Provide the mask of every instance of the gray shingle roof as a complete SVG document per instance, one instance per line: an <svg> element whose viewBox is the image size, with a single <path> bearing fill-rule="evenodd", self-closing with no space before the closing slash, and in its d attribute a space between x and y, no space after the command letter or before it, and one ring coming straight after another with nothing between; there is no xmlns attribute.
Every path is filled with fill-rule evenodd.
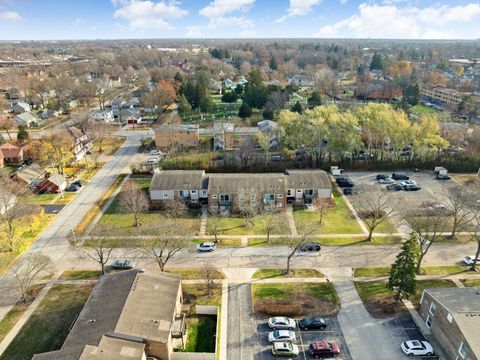
<svg viewBox="0 0 480 360"><path fill-rule="evenodd" d="M199 190L205 188L204 181L204 170L166 170L154 175L150 186L150 190Z"/></svg>
<svg viewBox="0 0 480 360"><path fill-rule="evenodd" d="M235 174L209 174L209 184L208 188L209 194L226 194L249 193L282 193L286 191L284 175L280 173L254 174L239 173Z"/></svg>

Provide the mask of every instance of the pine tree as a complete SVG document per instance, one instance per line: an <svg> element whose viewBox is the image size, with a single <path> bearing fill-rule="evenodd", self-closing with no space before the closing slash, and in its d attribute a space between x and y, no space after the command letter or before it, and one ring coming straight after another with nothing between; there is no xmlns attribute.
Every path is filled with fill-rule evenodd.
<svg viewBox="0 0 480 360"><path fill-rule="evenodd" d="M252 115L252 111L251 107L246 103L244 101L239 109L239 117L243 119L244 119L251 116Z"/></svg>
<svg viewBox="0 0 480 360"><path fill-rule="evenodd" d="M191 110L191 106L184 94L182 94L178 99L178 112L181 114Z"/></svg>
<svg viewBox="0 0 480 360"><path fill-rule="evenodd" d="M401 301L402 299L406 299L415 294L416 286L416 267L420 253L418 237L415 233L411 233L410 238L403 243L399 253L396 258L395 262L391 266L389 279L386 287L395 293L397 301Z"/></svg>
<svg viewBox="0 0 480 360"><path fill-rule="evenodd" d="M302 114L303 112L303 108L299 101L297 101L294 105L291 110L293 112L298 112L296 113Z"/></svg>
<svg viewBox="0 0 480 360"><path fill-rule="evenodd" d="M322 99L320 93L316 91L314 91L308 99L307 101L308 105L309 108L313 108L321 105L322 103Z"/></svg>
<svg viewBox="0 0 480 360"><path fill-rule="evenodd" d="M29 135L28 131L25 126L21 125L19 127L18 125L17 140L20 141L24 141L29 139Z"/></svg>
<svg viewBox="0 0 480 360"><path fill-rule="evenodd" d="M375 53L372 58L372 60L370 66L370 70L383 70L383 63L381 55L377 53Z"/></svg>

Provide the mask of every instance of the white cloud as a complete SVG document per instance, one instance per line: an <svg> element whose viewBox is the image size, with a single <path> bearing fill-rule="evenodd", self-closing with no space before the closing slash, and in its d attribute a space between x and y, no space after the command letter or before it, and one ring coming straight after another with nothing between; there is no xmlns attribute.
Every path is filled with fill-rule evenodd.
<svg viewBox="0 0 480 360"><path fill-rule="evenodd" d="M166 19L177 19L188 14L187 11L179 7L177 1L163 2L155 2L148 0L112 0L113 5L120 6L113 14L114 17L123 19L127 21L131 29L155 29L170 30L174 28Z"/></svg>
<svg viewBox="0 0 480 360"><path fill-rule="evenodd" d="M345 37L364 38L368 37L377 38L474 38L480 37L480 29L473 23L480 15L480 4L473 3L454 7L447 5L433 7L419 8L410 6L402 7L395 5L380 5L363 3L359 5L359 13L333 24L323 26L315 36L322 37Z"/></svg>
<svg viewBox="0 0 480 360"><path fill-rule="evenodd" d="M16 22L21 21L22 21L25 19L16 12L10 11L2 11L4 12L0 12L0 20Z"/></svg>
<svg viewBox="0 0 480 360"><path fill-rule="evenodd" d="M277 19L276 22L284 22L287 18L297 16L303 16L308 14L312 9L315 5L319 4L322 0L290 0L290 6L287 10L287 14ZM340 0L343 1L345 0Z"/></svg>
<svg viewBox="0 0 480 360"><path fill-rule="evenodd" d="M209 28L215 28L224 26L235 27L245 28L254 26L253 21L243 16L243 14L247 13L255 2L255 0L214 0L205 7L200 10L199 14L209 18Z"/></svg>
<svg viewBox="0 0 480 360"><path fill-rule="evenodd" d="M198 37L202 35L201 30L202 29L198 26L187 26L186 30L185 37L189 38L194 37Z"/></svg>

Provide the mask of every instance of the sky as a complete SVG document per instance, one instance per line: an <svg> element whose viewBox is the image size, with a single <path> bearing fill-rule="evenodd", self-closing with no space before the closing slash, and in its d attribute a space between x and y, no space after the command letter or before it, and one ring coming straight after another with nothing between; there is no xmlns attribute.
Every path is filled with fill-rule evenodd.
<svg viewBox="0 0 480 360"><path fill-rule="evenodd" d="M480 39L480 3L469 0L366 0L360 1L346 0L125 0L0 0L0 40L41 40L96 39L161 38L363 38L428 39Z"/></svg>

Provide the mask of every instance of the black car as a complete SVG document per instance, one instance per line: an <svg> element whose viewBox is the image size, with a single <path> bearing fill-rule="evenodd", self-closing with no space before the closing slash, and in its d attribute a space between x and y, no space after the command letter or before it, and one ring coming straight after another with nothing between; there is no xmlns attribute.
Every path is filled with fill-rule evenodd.
<svg viewBox="0 0 480 360"><path fill-rule="evenodd" d="M350 178L344 177L338 177L336 180L337 184L341 187L352 187L354 186L353 182Z"/></svg>
<svg viewBox="0 0 480 360"><path fill-rule="evenodd" d="M321 245L317 243L313 242L309 242L302 244L299 249L301 250L299 251L320 251L321 249Z"/></svg>
<svg viewBox="0 0 480 360"><path fill-rule="evenodd" d="M324 330L327 326L326 320L320 317L307 317L303 319L302 319L298 322L299 328L303 330L313 329L317 329Z"/></svg>
<svg viewBox="0 0 480 360"><path fill-rule="evenodd" d="M404 186L403 190L408 191L417 191L421 190L421 187L415 184L408 184Z"/></svg>
<svg viewBox="0 0 480 360"><path fill-rule="evenodd" d="M378 174L376 177L376 179L377 181L383 179L389 178L389 176L387 175L382 174Z"/></svg>
<svg viewBox="0 0 480 360"><path fill-rule="evenodd" d="M358 190L356 188L352 187L345 187L343 190L343 194L346 195L353 195L358 194Z"/></svg>
<svg viewBox="0 0 480 360"><path fill-rule="evenodd" d="M83 184L84 184L82 180L76 180L69 185L73 186L72 185L79 187L79 188L83 186Z"/></svg>
<svg viewBox="0 0 480 360"><path fill-rule="evenodd" d="M394 191L399 191L403 189L403 187L399 184L391 184L386 186L387 190Z"/></svg>
<svg viewBox="0 0 480 360"><path fill-rule="evenodd" d="M397 180L409 180L409 177L404 173L393 173L392 175L392 179Z"/></svg>
<svg viewBox="0 0 480 360"><path fill-rule="evenodd" d="M73 184L70 185L66 188L65 189L66 192L77 192L80 188L77 186Z"/></svg>

